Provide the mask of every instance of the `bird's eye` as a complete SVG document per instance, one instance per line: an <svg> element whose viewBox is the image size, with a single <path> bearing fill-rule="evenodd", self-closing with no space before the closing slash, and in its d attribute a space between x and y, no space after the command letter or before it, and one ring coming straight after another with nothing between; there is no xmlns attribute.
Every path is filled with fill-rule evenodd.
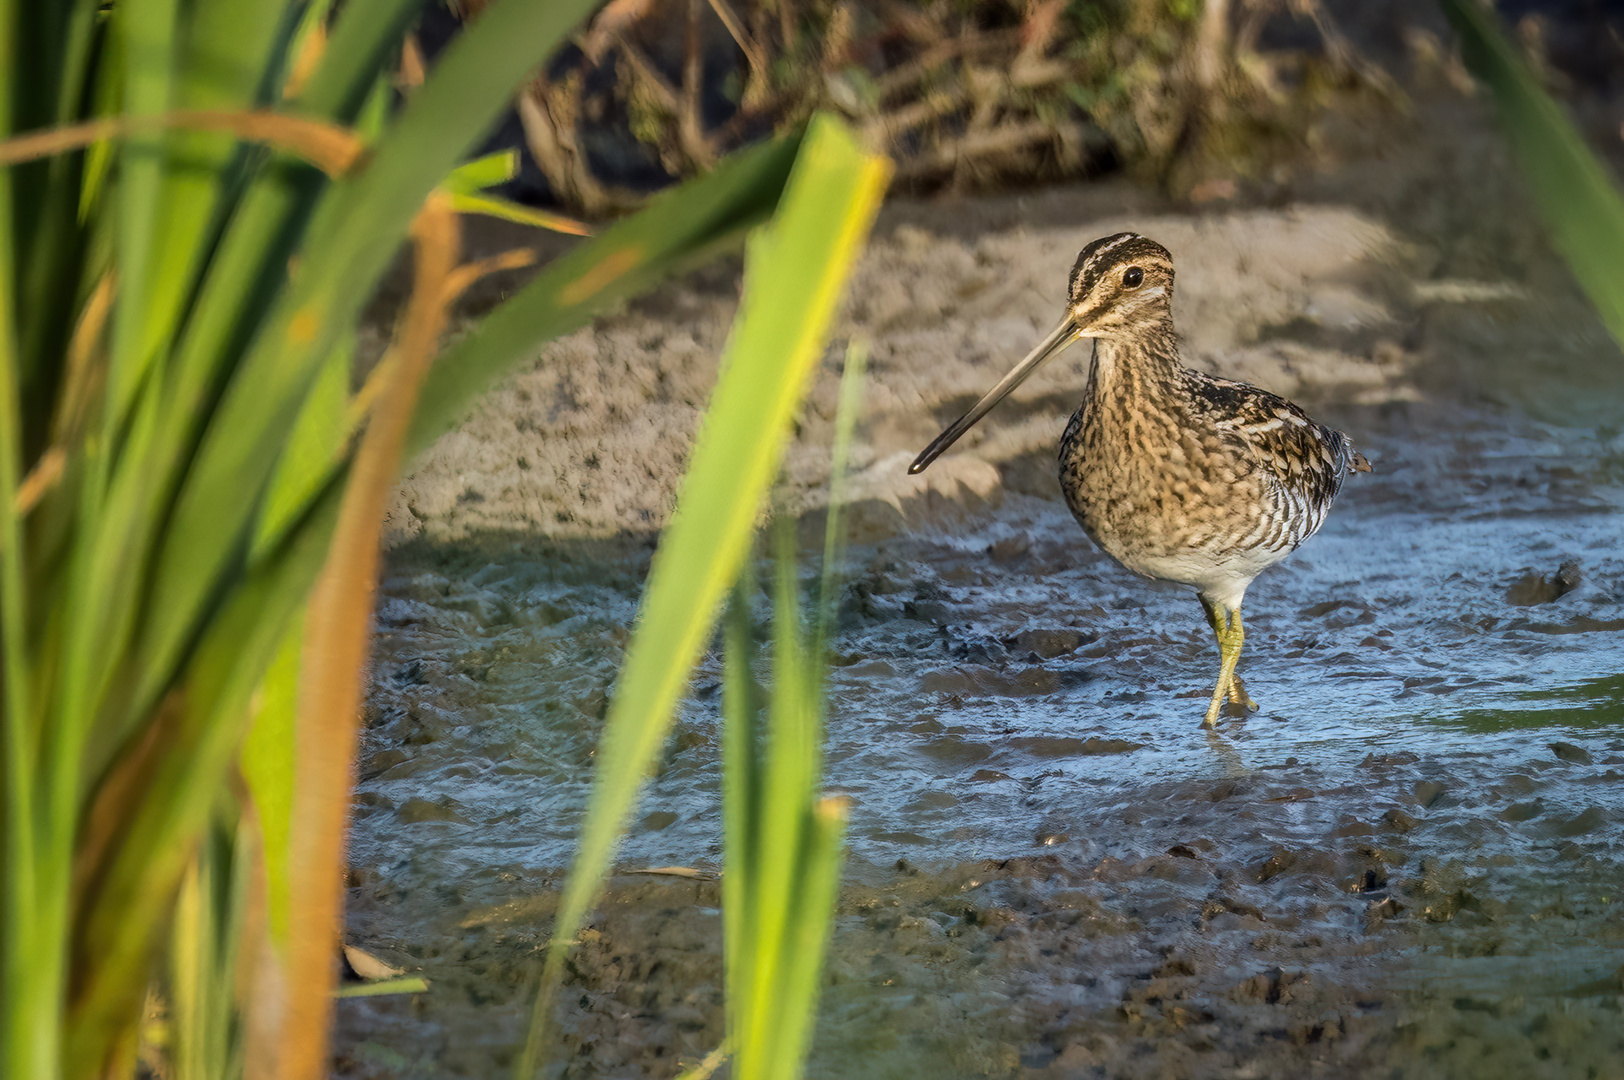
<svg viewBox="0 0 1624 1080"><path fill-rule="evenodd" d="M1136 288L1142 284L1144 277L1143 269L1137 266L1133 266L1126 270L1123 277L1123 283L1126 288Z"/></svg>

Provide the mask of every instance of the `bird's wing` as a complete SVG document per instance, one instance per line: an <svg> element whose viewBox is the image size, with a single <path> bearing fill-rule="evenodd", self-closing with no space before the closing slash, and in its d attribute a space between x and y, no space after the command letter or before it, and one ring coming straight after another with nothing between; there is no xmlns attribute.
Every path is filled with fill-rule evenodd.
<svg viewBox="0 0 1624 1080"><path fill-rule="evenodd" d="M1203 398L1214 401L1213 426L1222 434L1244 448L1279 497L1318 509L1321 515L1335 497L1347 472L1356 466L1356 456L1346 435L1314 422L1301 408L1281 397L1246 384L1204 376Z"/></svg>

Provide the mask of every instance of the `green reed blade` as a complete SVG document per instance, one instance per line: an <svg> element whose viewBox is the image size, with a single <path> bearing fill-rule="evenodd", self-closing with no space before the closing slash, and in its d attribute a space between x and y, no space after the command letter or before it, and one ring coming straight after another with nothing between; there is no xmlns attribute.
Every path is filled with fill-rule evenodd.
<svg viewBox="0 0 1624 1080"><path fill-rule="evenodd" d="M236 591L206 632L188 666L180 720L122 834L101 878L88 894L75 947L80 956L94 959L79 1012L71 1020L76 1039L68 1048L68 1076L90 1076L130 1014L144 984L149 943L165 915L190 851L201 837L240 745L250 700L285 640L284 635L324 560L326 541L337 518L338 498L326 498L317 519Z"/></svg>
<svg viewBox="0 0 1624 1080"><path fill-rule="evenodd" d="M466 162L453 169L439 184L440 189L451 194L472 194L513 179L518 173L519 155L517 150L501 150Z"/></svg>
<svg viewBox="0 0 1624 1080"><path fill-rule="evenodd" d="M1440 0L1461 38L1467 64L1495 95L1504 130L1558 250L1568 262L1578 283L1597 309L1613 338L1624 346L1624 202L1616 182L1556 102L1544 90L1497 25L1494 15L1472 0Z"/></svg>
<svg viewBox="0 0 1624 1080"><path fill-rule="evenodd" d="M398 49L409 27L423 12L422 0L350 0L342 4L322 58L297 100L300 107L312 113L345 122L354 118L373 89L379 74L389 69L392 54ZM551 48L541 47L537 54L550 55Z"/></svg>
<svg viewBox="0 0 1624 1080"><path fill-rule="evenodd" d="M663 741L677 701L714 624L718 606L742 568L761 502L778 468L790 420L798 408L848 271L870 226L887 173L882 161L865 155L840 123L820 116L809 127L775 218L748 243L745 293L713 397L695 446L676 512L655 555L637 627L627 653L600 744L598 767L575 861L560 904L548 963L554 970L600 890L616 840ZM536 1063L521 1057L519 1075Z"/></svg>
<svg viewBox="0 0 1624 1080"><path fill-rule="evenodd" d="M174 130L160 140L166 156L163 180L152 207L154 234L162 238L149 265L120 260L128 278L139 277L147 299L143 339L137 345L142 356L156 353L175 331L193 294L194 282L211 250L211 234L219 229L221 212L231 193L231 164L243 150L229 133ZM287 4L281 0L193 0L177 33L172 108L229 110L253 107L272 62Z"/></svg>
<svg viewBox="0 0 1624 1080"><path fill-rule="evenodd" d="M224 1080L240 1073L240 1055L236 1038L239 946L252 885L252 839L247 828L229 821L223 803L181 884L169 932L169 961L164 998L168 1007L170 1080Z"/></svg>
<svg viewBox="0 0 1624 1080"><path fill-rule="evenodd" d="M840 385L831 451L830 478L823 552L814 631L813 654L821 665L825 660L828 640L838 616L837 574L844 547L842 512L846 497L850 451L861 410L868 358L868 343L858 338L848 343Z"/></svg>
<svg viewBox="0 0 1624 1080"><path fill-rule="evenodd" d="M37 873L36 768L38 738L34 680L29 649L29 608L33 600L28 590L20 521L15 509L16 490L22 478L22 374L15 317L15 230L11 213L13 186L10 170L0 170L0 355L0 666L3 675L4 715L0 760L6 797L0 807L0 841L4 847L0 871L0 977L6 987L34 986L36 977L45 976L42 995L8 994L0 1011L0 1074L11 1076L47 1075L57 1056L60 1039L51 992L61 986L61 965L41 924L40 884ZM17 12L12 0L0 0L0 56L14 55ZM9 133L13 92L11 72L0 70L0 136Z"/></svg>
<svg viewBox="0 0 1624 1080"><path fill-rule="evenodd" d="M297 775L295 722L304 619L302 610L291 622L260 687L257 705L238 758L259 827L264 877L265 921L272 945L285 950L292 930L290 923L290 851L295 780Z"/></svg>
<svg viewBox="0 0 1624 1080"><path fill-rule="evenodd" d="M340 468L349 439L347 420L356 335L346 334L322 366L294 422L268 487L248 556L250 565L257 563L279 542Z"/></svg>
<svg viewBox="0 0 1624 1080"><path fill-rule="evenodd" d="M565 216L537 209L494 196L474 194L452 193L449 199L452 209L464 214L476 214L573 235L588 235L591 231L583 222Z"/></svg>
<svg viewBox="0 0 1624 1080"><path fill-rule="evenodd" d="M16 191L15 220L25 228L17 249L18 264L27 268L20 283L21 310L30 312L19 347L24 361L24 399L44 401L60 373L58 362L73 321L71 309L82 284L78 276L86 242L76 214L83 156L69 154L24 167L20 173L37 177L41 185L34 199ZM67 0L59 4L33 5L28 9L36 18L51 20L50 43L25 50L38 68L19 67L18 80L27 90L23 100L37 103L38 113L27 121L38 128L74 122L88 89L86 82L99 33L99 0ZM37 441L44 436L37 419L30 437Z"/></svg>
<svg viewBox="0 0 1624 1080"><path fill-rule="evenodd" d="M304 397L320 361L357 318L425 197L483 132L530 67L553 48L591 6L584 0L544 4L510 2L491 7L451 44L358 174L332 185L315 210L307 233L309 244L290 289L267 318L213 416L178 497L156 573L150 617L143 632L144 695L168 681L212 595L247 541L247 529L275 462L275 453Z"/></svg>
<svg viewBox="0 0 1624 1080"><path fill-rule="evenodd" d="M737 580L724 624L724 684L722 710L723 864L722 891L726 999L737 1003L756 1000L756 913L750 887L757 877L761 838L754 826L760 819L760 805L763 798L760 753L763 736L759 689L753 673L756 651L750 618L751 578L748 568ZM736 1010L728 1010L729 1038L736 1038L738 1022Z"/></svg>
<svg viewBox="0 0 1624 1080"><path fill-rule="evenodd" d="M160 253L159 208L164 176L164 135L155 133L131 137L120 144L117 192L120 265L126 268L113 318L111 354L108 375L108 397L113 415L123 416L150 364L159 358L149 341L147 328L154 303L149 269ZM135 116L159 115L173 108L178 0L132 0L113 9L111 31L121 38L125 60L124 113Z"/></svg>
<svg viewBox="0 0 1624 1080"><path fill-rule="evenodd" d="M224 801L184 873L172 903L167 936L167 961L148 987L164 1005L164 1039L159 1044L166 1080L224 1080L242 1073L238 1026L241 1021L239 955L254 885L252 829L230 817L229 801Z"/></svg>
<svg viewBox="0 0 1624 1080"><path fill-rule="evenodd" d="M430 991L427 980L419 976L404 976L375 982L346 985L335 990L333 996L337 998L350 998L423 993Z"/></svg>
<svg viewBox="0 0 1624 1080"><path fill-rule="evenodd" d="M764 1076L773 1043L780 1037L786 1003L780 993L789 961L786 951L806 838L807 815L820 769L816 682L809 677L807 648L801 622L792 526L781 518L775 528L773 683L769 700L765 761L759 817L752 827L758 831L759 859L749 884L755 929L754 957L757 994L737 1004L744 1012L734 1050L741 1078Z"/></svg>
<svg viewBox="0 0 1624 1080"><path fill-rule="evenodd" d="M87 73L88 106L85 117L108 118L119 114L123 100L125 54L122 39L98 18L97 55L93 69ZM77 219L79 223L109 231L116 226L116 215L98 216L109 184L117 145L113 140L104 140L87 148L77 203Z"/></svg>
<svg viewBox="0 0 1624 1080"><path fill-rule="evenodd" d="M806 809L809 819L798 864L794 911L786 927L784 968L772 992L778 1006L777 1028L768 1033L767 1063L757 1078L740 1074L737 1080L791 1080L802 1075L805 1056L811 1040L822 979L822 972L841 875L845 821L844 802L834 798L818 800Z"/></svg>
<svg viewBox="0 0 1624 1080"><path fill-rule="evenodd" d="M736 1080L792 1080L799 1076L812 1031L832 908L839 885L844 813L841 801L817 798L821 771L824 658L810 643L801 617L792 525L781 518L775 529L774 644L773 678L765 728L751 710L731 707L741 691L724 701L724 942L730 1044ZM728 622L728 676L730 687L741 678L738 604ZM755 797L747 802L743 788L753 783Z"/></svg>

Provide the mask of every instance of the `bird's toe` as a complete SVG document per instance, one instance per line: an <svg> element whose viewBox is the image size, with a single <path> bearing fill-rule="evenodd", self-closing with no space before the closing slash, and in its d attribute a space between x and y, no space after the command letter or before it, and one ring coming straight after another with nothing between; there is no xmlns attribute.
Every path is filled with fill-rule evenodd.
<svg viewBox="0 0 1624 1080"><path fill-rule="evenodd" d="M1237 708L1244 716L1258 711L1261 707L1246 691L1243 680L1237 675L1232 675L1227 691L1228 704L1233 708Z"/></svg>

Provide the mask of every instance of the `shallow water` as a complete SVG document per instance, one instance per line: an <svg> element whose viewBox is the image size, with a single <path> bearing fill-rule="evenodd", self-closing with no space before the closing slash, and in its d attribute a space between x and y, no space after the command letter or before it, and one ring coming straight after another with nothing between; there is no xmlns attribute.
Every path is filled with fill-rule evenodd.
<svg viewBox="0 0 1624 1080"><path fill-rule="evenodd" d="M830 1076L1624 1076L1624 845L1624 553L1624 445L1616 436L1453 406L1396 405L1321 416L1350 432L1378 471L1350 478L1323 532L1251 588L1241 670L1262 711L1199 729L1217 653L1197 603L1186 590L1136 579L1090 547L1035 459L1005 465L1007 493L997 505L912 504L908 528L849 549L828 721L828 787L852 797L850 853L813 1073ZM422 969L437 989L420 1000L346 1003L341 1071L348 1075L492 1075L524 1030L520 987L545 932L588 788L593 750L650 549L643 540L575 544L491 535L453 548L419 541L394 552L383 590L352 862L352 925L359 942ZM669 1076L716 1044L721 1032L715 884L710 882L621 876L582 948L560 1014L563 1076ZM619 865L715 868L719 860L716 659L705 658ZM1541 603L1544 581L1574 561L1579 587Z"/></svg>

